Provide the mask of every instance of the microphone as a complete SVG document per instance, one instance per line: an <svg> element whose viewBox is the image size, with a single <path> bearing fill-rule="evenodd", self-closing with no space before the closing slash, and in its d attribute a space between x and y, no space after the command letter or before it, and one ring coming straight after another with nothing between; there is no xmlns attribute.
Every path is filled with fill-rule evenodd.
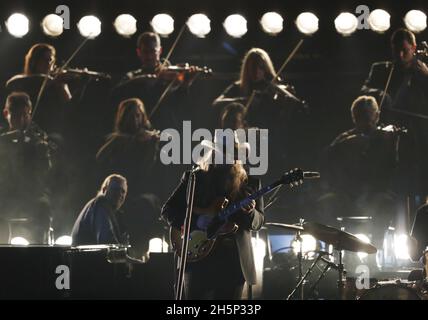
<svg viewBox="0 0 428 320"><path fill-rule="evenodd" d="M339 269L338 265L330 261L323 257L321 257L320 260L321 260L325 263L331 268L337 270Z"/></svg>
<svg viewBox="0 0 428 320"><path fill-rule="evenodd" d="M316 172L307 171L303 172L303 178L306 179L319 179L321 177L319 172Z"/></svg>
<svg viewBox="0 0 428 320"><path fill-rule="evenodd" d="M191 174L193 174L203 169L201 167L200 165L193 165L191 170L190 171Z"/></svg>

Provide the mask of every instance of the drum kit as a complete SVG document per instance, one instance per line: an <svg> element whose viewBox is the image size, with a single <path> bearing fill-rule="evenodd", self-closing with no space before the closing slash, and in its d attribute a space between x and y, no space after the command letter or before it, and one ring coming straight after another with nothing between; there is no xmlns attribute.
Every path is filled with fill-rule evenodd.
<svg viewBox="0 0 428 320"><path fill-rule="evenodd" d="M426 281L409 281L405 280L379 281L375 279L365 279L366 274L362 271L358 278L347 278L343 258L344 251L357 252L363 252L369 254L376 254L377 248L370 243L365 242L352 234L338 229L334 227L314 222L305 222L302 218L299 223L295 224L272 223L265 223L266 228L275 227L295 233L295 240L300 245L297 254L299 273L297 284L288 296L287 300L294 299L298 291L300 300L306 299L304 295L306 291L303 288L307 279L315 267L321 262L324 264L324 268L314 284L310 287L309 296L312 296L319 283L330 269L334 269L338 273L337 290L337 297L342 300L354 299L365 300L424 300L428 299L426 285ZM333 254L323 251L315 251L316 257L304 274L302 269L304 252L302 244L303 243L302 236L306 234L310 235L319 241L332 246L333 250L337 253L337 263L333 262L330 258Z"/></svg>

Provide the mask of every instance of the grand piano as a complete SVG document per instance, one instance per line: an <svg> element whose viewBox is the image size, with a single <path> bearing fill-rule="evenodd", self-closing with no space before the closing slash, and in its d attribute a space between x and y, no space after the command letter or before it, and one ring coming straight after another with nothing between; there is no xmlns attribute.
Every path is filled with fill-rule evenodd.
<svg viewBox="0 0 428 320"><path fill-rule="evenodd" d="M172 253L151 253L147 261L134 260L127 255L127 248L111 245L84 246L80 247L58 246L22 246L0 245L0 299L173 299L174 258Z"/></svg>

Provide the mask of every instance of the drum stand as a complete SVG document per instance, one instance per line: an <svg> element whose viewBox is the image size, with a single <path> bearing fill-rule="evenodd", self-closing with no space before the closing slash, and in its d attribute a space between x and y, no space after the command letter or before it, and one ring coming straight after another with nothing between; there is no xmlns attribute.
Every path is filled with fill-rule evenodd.
<svg viewBox="0 0 428 320"><path fill-rule="evenodd" d="M298 289L300 289L301 296L300 297L302 301L304 298L303 289L306 279L311 273L314 268L317 264L322 258L323 253L319 253L317 257L310 267L308 269L303 277L299 277L299 280L297 284L293 290L289 295L286 300L290 300ZM323 274L325 273L324 271Z"/></svg>
<svg viewBox="0 0 428 320"><path fill-rule="evenodd" d="M295 240L299 242L299 252L297 253L298 263L299 276L298 277L298 282L296 286L293 290L289 295L286 300L290 300L299 287L300 287L300 300L304 300L304 282L307 275L303 276L303 262L302 264L303 256L303 241L301 237L301 232L297 230ZM299 225L302 226L304 222L304 219L300 219Z"/></svg>
<svg viewBox="0 0 428 320"><path fill-rule="evenodd" d="M325 254L322 252L320 252L315 260L312 264L308 269L303 277L299 277L299 281L296 286L286 299L290 300L298 289L300 288L301 292L301 299L304 300L303 291L303 286L306 279L310 274L319 261L322 261L326 263L326 265L315 283L311 287L309 292L309 296L311 296L315 290L319 283L324 277L327 272L332 268L337 270L339 279L338 280L338 293L339 299L343 299L344 285L343 277L346 273L342 259L342 250L338 250L339 252L339 263L337 264L331 262L321 257Z"/></svg>
<svg viewBox="0 0 428 320"><path fill-rule="evenodd" d="M344 291L344 284L343 277L346 272L344 269L344 267L342 259L342 250L340 249L338 249L339 255L339 262L337 266L339 280L338 278L338 291L339 299L344 299L343 295Z"/></svg>

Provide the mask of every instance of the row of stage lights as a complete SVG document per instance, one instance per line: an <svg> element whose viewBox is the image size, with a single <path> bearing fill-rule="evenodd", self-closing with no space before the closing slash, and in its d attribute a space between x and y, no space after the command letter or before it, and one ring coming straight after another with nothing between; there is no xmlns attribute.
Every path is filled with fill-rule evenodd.
<svg viewBox="0 0 428 320"><path fill-rule="evenodd" d="M191 33L198 37L202 38L209 34L211 30L211 20L204 14L199 13L191 16L186 23ZM15 37L23 37L29 32L29 19L24 15L20 13L14 13L7 19L6 24L7 29L10 34ZM234 38L239 38L243 36L247 33L247 21L242 15L236 14L231 14L225 20L223 25L227 33ZM341 34L346 36L355 32L359 26L358 18L353 14L349 12L342 12L336 18L334 22L336 30ZM390 28L390 14L384 10L380 9L376 9L369 14L368 21L369 28L381 34ZM81 35L90 38L96 38L101 32L101 21L96 16L83 16L78 23L77 26ZM278 12L267 12L261 17L260 24L265 32L272 35L276 35L282 31L284 19ZM118 34L125 37L129 37L137 32L137 21L131 14L121 14L114 20L114 26ZM319 27L319 20L317 16L310 12L303 12L297 18L295 22L297 27L300 32L307 35L311 35L318 31ZM154 16L151 21L151 25L154 31L165 38L174 31L174 19L168 14L162 13ZM406 27L410 30L416 33L420 32L426 29L427 25L427 17L424 12L417 10L411 10L405 15L404 20ZM62 17L55 14L49 14L42 20L42 28L45 34L52 37L58 37L63 33L64 25Z"/></svg>

